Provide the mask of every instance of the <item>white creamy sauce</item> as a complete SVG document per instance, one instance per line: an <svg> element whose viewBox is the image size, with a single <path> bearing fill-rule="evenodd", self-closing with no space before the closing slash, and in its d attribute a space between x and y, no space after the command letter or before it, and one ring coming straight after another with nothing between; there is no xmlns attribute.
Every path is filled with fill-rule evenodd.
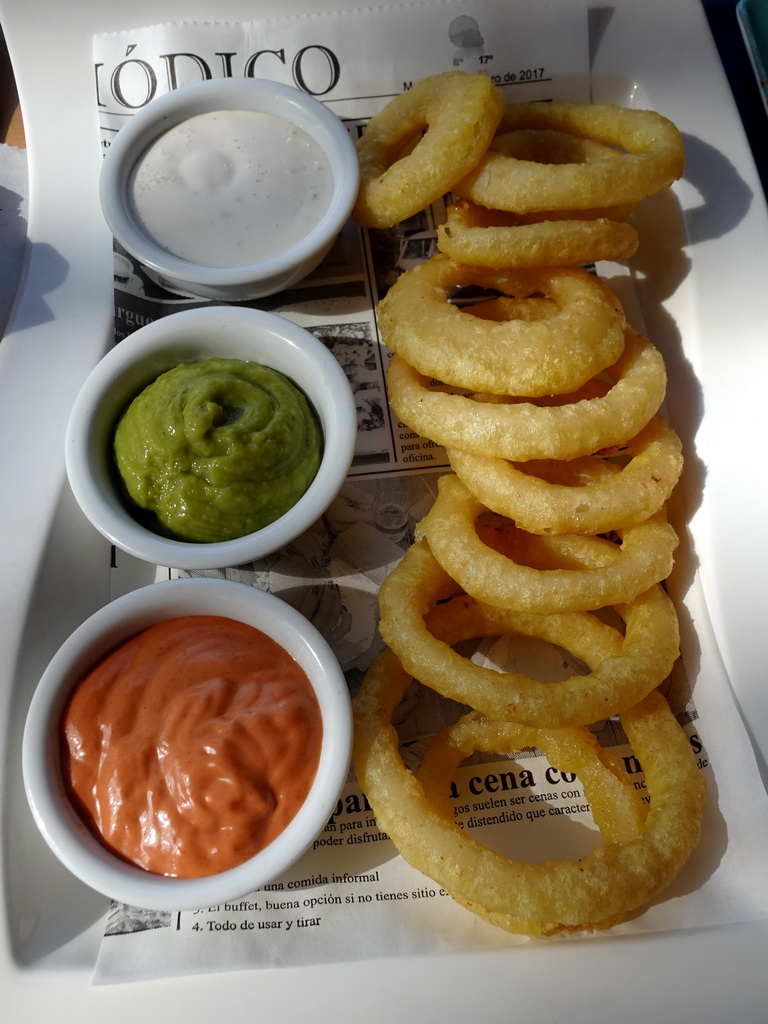
<svg viewBox="0 0 768 1024"><path fill-rule="evenodd" d="M131 176L131 201L147 235L169 252L188 261L219 266L242 265L275 255L296 243L321 220L331 202L332 174L326 156L304 130L284 119L252 111L222 111L195 116L170 129L148 148Z"/></svg>

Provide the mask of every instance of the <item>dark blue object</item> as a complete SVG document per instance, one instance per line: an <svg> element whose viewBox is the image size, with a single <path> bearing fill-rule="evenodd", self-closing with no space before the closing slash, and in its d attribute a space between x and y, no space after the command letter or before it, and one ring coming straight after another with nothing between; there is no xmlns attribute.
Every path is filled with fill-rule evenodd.
<svg viewBox="0 0 768 1024"><path fill-rule="evenodd" d="M737 0L702 0L703 6L751 148L764 190L768 196L768 119L759 86L737 17ZM767 3L761 2L752 6L765 8Z"/></svg>

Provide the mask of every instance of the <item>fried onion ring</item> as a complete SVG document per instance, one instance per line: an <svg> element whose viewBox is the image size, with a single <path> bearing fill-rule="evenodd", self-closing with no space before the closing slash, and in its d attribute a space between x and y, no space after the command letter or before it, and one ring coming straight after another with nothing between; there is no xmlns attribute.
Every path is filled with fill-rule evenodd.
<svg viewBox="0 0 768 1024"><path fill-rule="evenodd" d="M572 134L624 150L619 167L615 160L601 159L554 164L519 159L490 148L472 172L453 187L453 194L491 208L525 213L538 210L583 209L637 202L666 188L682 175L684 164L684 146L680 132L673 123L655 111L619 107L611 104L581 104L562 101L547 103L518 103L506 105L498 135L518 129L551 129Z"/></svg>
<svg viewBox="0 0 768 1024"><path fill-rule="evenodd" d="M587 456L569 461L547 460L520 463L449 449L447 453L453 470L480 502L493 511L514 520L522 530L535 534L579 533L592 535L637 525L660 510L671 494L682 472L683 458L680 438L666 421L656 415L621 453L630 459L623 467L596 456Z"/></svg>
<svg viewBox="0 0 768 1024"><path fill-rule="evenodd" d="M425 78L389 102L384 109L372 117L357 144L361 181L353 218L362 227L384 228L393 226L427 207L446 193L475 166L489 145L503 112L504 99L487 76L451 71Z"/></svg>
<svg viewBox="0 0 768 1024"><path fill-rule="evenodd" d="M568 535L544 539L526 534L508 520L501 522L506 534L503 552L487 545L477 532L476 523L486 508L456 475L442 476L438 482L438 495L431 509L417 526L416 537L426 539L434 556L450 576L469 594L489 604L510 610L549 614L555 612L589 610L628 602L670 574L678 538L672 527L660 513L647 521L620 531L621 547L597 537L580 537L572 546L576 567L538 569L519 561L517 538L523 537L522 547L535 549L547 544L561 546L568 545Z"/></svg>
<svg viewBox="0 0 768 1024"><path fill-rule="evenodd" d="M354 700L355 734L353 757L357 776L373 808L378 824L392 839L405 860L461 899L482 908L485 914L504 915L507 923L524 922L529 935L550 932L561 926L586 928L600 926L647 904L673 880L699 840L706 787L693 758L688 740L659 693L652 693L620 719L644 771L650 810L638 834L622 842L610 840L578 861L562 859L536 864L512 861L479 844L430 799L418 777L406 769L399 754L397 734L391 722L392 713L412 678L389 650L375 660ZM478 723L478 727L460 725L436 742L421 777L431 792L438 784L447 789L447 775L472 747L514 750L533 742L541 749L547 746L547 737ZM552 755L556 760L564 742L555 737ZM589 795L600 808L600 795L590 785Z"/></svg>
<svg viewBox="0 0 768 1024"><path fill-rule="evenodd" d="M455 261L468 265L492 268L558 266L573 266L605 260L620 261L628 259L636 252L639 242L637 231L631 224L605 217L585 219L558 219L552 217L526 223L518 223L513 215L463 202L448 207L445 222L437 227L438 248Z"/></svg>
<svg viewBox="0 0 768 1024"><path fill-rule="evenodd" d="M627 627L624 636L587 611L549 614L504 611L457 592L457 583L444 571L424 541L417 541L383 583L379 595L381 636L413 676L445 696L476 708L491 717L541 727L589 724L631 706L666 679L679 653L679 627L673 604L660 585L652 587L628 605L617 608ZM480 666L455 651L451 645L467 639L506 635L530 636L568 650L591 670L586 676L577 675L553 684Z"/></svg>
<svg viewBox="0 0 768 1024"><path fill-rule="evenodd" d="M533 397L573 391L617 360L623 348L625 318L619 302L602 281L579 268L547 268L498 271L456 263L440 253L400 276L379 305L377 313L383 342L421 372L449 384L495 394ZM476 285L522 300L534 298L535 316L530 320L525 317L525 301L519 301L517 318L495 324L475 317L448 301L454 288ZM549 317L541 317L541 295L551 300Z"/></svg>
<svg viewBox="0 0 768 1024"><path fill-rule="evenodd" d="M379 305L377 313L383 342L422 373L457 386L502 395L540 396L573 391L619 358L624 342L625 317L618 301L603 282L578 267L497 271L458 264L440 253L400 276ZM455 286L479 285L519 299L516 319L495 323L477 318L447 301ZM525 318L525 298L535 299L534 319ZM541 295L551 300L549 317L542 317Z"/></svg>
<svg viewBox="0 0 768 1024"><path fill-rule="evenodd" d="M521 161L531 161L541 164L569 164L589 163L599 159L621 159L621 153L614 148L570 133L548 129L518 129L497 134L491 145L490 150ZM607 218L615 220L626 220L637 206L637 202L577 210L559 209L555 211L538 209L527 212L516 211L514 215L520 223L530 223L542 219L586 219ZM615 170L619 171L619 166L614 165Z"/></svg>
<svg viewBox="0 0 768 1024"><path fill-rule="evenodd" d="M577 776L582 784L584 796L591 808L593 819L605 843L627 843L641 834L647 815L647 808L618 756L600 745L593 733L581 726L547 732L493 721L475 713L471 713L433 739L418 774L426 795L437 811L450 821L450 789L443 783L456 767L455 754L465 757L470 746L487 753L502 750L510 754L527 746L541 750L553 767ZM575 929L579 926L532 921L488 911L457 893L450 892L456 901L489 922L510 932L537 937L558 931ZM589 923L590 929L606 928L618 923L622 916L618 914L602 921Z"/></svg>
<svg viewBox="0 0 768 1024"><path fill-rule="evenodd" d="M453 813L449 788L444 784L461 761L476 751L513 753L528 747L541 750L553 767L577 776L582 785L584 796L590 805L593 819L605 843L626 843L641 835L647 816L647 809L619 757L601 746L590 730L577 727L546 732L494 721L476 713L471 713L432 739L418 774L425 795L437 812L450 822ZM450 892L454 899L477 915L510 932L536 937L564 930L574 930L581 926L550 922L532 921L490 911L462 897L460 893ZM589 929L611 927L624 915L617 914L607 919L589 923Z"/></svg>
<svg viewBox="0 0 768 1024"><path fill-rule="evenodd" d="M640 432L661 406L666 391L666 371L663 358L652 343L632 329L627 329L625 352L607 374L616 382L598 397L574 394L568 404L502 403L430 388L428 379L397 354L390 363L387 379L390 402L400 420L418 433L445 447L518 462L540 459L570 459L592 454L611 446L624 444Z"/></svg>

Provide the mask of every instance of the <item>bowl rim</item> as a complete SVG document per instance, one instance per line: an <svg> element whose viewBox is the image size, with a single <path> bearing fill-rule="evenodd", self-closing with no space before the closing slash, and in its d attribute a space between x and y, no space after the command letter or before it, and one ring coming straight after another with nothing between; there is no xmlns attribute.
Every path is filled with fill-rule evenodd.
<svg viewBox="0 0 768 1024"><path fill-rule="evenodd" d="M22 743L22 769L26 795L35 822L51 850L76 877L103 895L133 906L169 912L198 909L241 897L278 877L300 858L326 826L348 777L353 733L351 702L344 674L328 643L312 623L278 596L243 583L221 579L189 578L152 583L120 597L91 615L64 641L44 671L33 694L25 721ZM323 719L323 740L317 773L307 801L281 834L251 859L229 870L200 878L186 879L152 874L111 854L81 822L65 794L58 761L58 727L67 695L98 656L147 625L186 614L214 614L249 622L284 646L307 673L317 695Z"/></svg>
<svg viewBox="0 0 768 1024"><path fill-rule="evenodd" d="M233 77L211 79L183 86L155 98L134 114L120 130L105 153L99 179L99 194L103 215L114 237L146 266L169 279L213 289L226 289L256 280L277 278L311 258L318 250L325 249L341 229L351 213L359 185L359 167L355 145L343 123L327 106L310 94L288 84L263 78ZM125 188L135 162L148 146L167 130L196 115L221 110L263 109L268 112L295 122L318 142L331 164L333 183L331 202L322 219L304 238L274 256L250 263L222 267L208 266L185 260L164 249L140 229L130 211Z"/></svg>
<svg viewBox="0 0 768 1024"><path fill-rule="evenodd" d="M357 413L351 387L338 361L319 339L299 325L275 313L247 307L217 305L177 311L145 325L109 350L88 374L73 402L65 432L65 468L71 491L84 514L105 538L127 553L154 564L180 569L212 569L251 562L282 548L311 526L325 512L345 481L354 456L357 432ZM157 535L134 519L114 487L108 499L100 483L94 457L110 440L99 436L98 420L122 379L128 382L131 370L144 364L155 367L144 376L145 383L187 358L195 346L204 359L206 345L224 345L227 338L255 339L258 331L263 347L274 347L274 353L253 356L289 376L305 371L314 391L307 395L320 420L323 436L323 451L317 474L304 494L283 516L257 531L226 541L206 543L177 540ZM126 392L125 404L142 388ZM213 348L207 355L224 355L222 348Z"/></svg>

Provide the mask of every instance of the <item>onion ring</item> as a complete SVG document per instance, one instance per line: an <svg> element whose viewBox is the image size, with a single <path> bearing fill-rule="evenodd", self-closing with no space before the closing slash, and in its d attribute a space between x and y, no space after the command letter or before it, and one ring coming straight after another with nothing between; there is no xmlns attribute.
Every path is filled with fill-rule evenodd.
<svg viewBox="0 0 768 1024"><path fill-rule="evenodd" d="M425 541L416 542L383 583L379 594L381 635L409 673L443 695L480 710L490 717L546 728L588 724L630 707L667 678L679 652L679 626L672 602L661 587L655 585L628 605L616 608L627 626L624 636L588 612L557 613L549 615L504 611L457 592L457 583L441 568ZM563 647L587 665L589 673L551 684L513 673L503 673L477 665L453 650L451 644L470 638L521 634Z"/></svg>
<svg viewBox="0 0 768 1024"><path fill-rule="evenodd" d="M618 757L602 746L588 729L577 727L546 732L495 721L471 712L432 740L417 776L425 795L436 811L449 822L453 814L446 780L462 760L476 751L488 753L504 751L510 753L529 747L541 750L553 767L577 776L583 787L583 793L591 808L593 818L605 843L626 843L641 835L647 816L647 809ZM510 932L536 937L564 930L574 930L582 926L530 920L490 911L450 890L456 901L487 921ZM607 919L589 923L590 929L607 928L617 923L623 915L617 914Z"/></svg>
<svg viewBox="0 0 768 1024"><path fill-rule="evenodd" d="M486 508L456 475L442 476L438 482L438 495L430 510L417 526L416 537L426 539L435 558L465 592L488 604L514 611L549 614L556 612L589 610L630 602L641 593L670 574L679 537L660 513L647 521L617 532L622 542L620 547L596 537L579 537L577 567L539 569L517 561L515 538L523 535L523 543L529 548L543 545L542 538L525 535L506 519L508 551L501 552L485 544L476 530L476 522ZM550 538L548 542L561 545L568 542L567 535Z"/></svg>
<svg viewBox="0 0 768 1024"><path fill-rule="evenodd" d="M437 227L438 248L455 261L468 265L496 268L514 267L573 266L605 260L620 261L628 259L636 252L639 242L637 231L631 224L605 217L585 219L557 219L551 217L528 223L519 223L510 215L464 202L448 207L445 222Z"/></svg>
<svg viewBox="0 0 768 1024"><path fill-rule="evenodd" d="M379 228L391 227L422 210L446 193L475 166L489 145L503 112L504 99L487 76L451 71L425 78L390 101L382 111L372 117L357 144L361 181L353 217L360 226Z"/></svg>
<svg viewBox="0 0 768 1024"><path fill-rule="evenodd" d="M671 494L682 472L683 460L680 438L667 422L656 415L628 445L623 453L631 460L622 467L597 456L587 456L567 462L547 460L519 464L449 448L447 453L453 470L484 506L513 520L522 530L535 534L579 533L592 535L637 525L660 510Z"/></svg>
<svg viewBox="0 0 768 1024"><path fill-rule="evenodd" d="M452 188L455 195L488 207L525 213L537 210L582 209L636 202L662 191L682 175L684 164L684 146L680 132L674 124L655 111L625 108L609 104L580 104L564 102L507 104L498 134L524 128L545 129L567 132L625 150L619 170L614 160L549 164L507 156L491 147L473 171Z"/></svg>
<svg viewBox="0 0 768 1024"><path fill-rule="evenodd" d="M445 778L456 767L455 752L459 752L462 759L476 751L513 753L529 747L541 750L553 767L578 776L585 797L591 808L593 820L606 843L626 843L641 834L647 817L647 808L620 758L612 751L601 746L594 734L584 726L547 731L492 720L472 711L431 741L418 774L426 795L437 811L449 820L450 790L445 784ZM542 922L528 922L490 913L452 893L453 897L493 923L510 931L536 935L543 934ZM591 923L590 927L606 927L616 923L616 917L604 921Z"/></svg>
<svg viewBox="0 0 768 1024"><path fill-rule="evenodd" d="M623 842L609 841L578 861L556 860L537 865L512 861L482 846L454 823L452 814L442 813L429 798L421 781L403 766L390 716L412 678L391 651L384 651L372 665L354 701L355 733L353 757L358 778L373 808L380 828L391 837L404 859L454 894L483 908L486 914L504 915L508 921L539 922L539 933L554 931L560 926L587 928L609 922L648 903L674 879L699 840L706 788L693 758L688 740L659 693L653 693L623 715L621 721L644 771L651 808L639 834ZM505 736L467 735L467 726L459 726L437 741L421 776L431 791L439 769L449 771L471 745L519 747L531 738L511 732ZM545 746L547 738L537 735L536 746ZM440 785L446 787L446 776L441 774Z"/></svg>
<svg viewBox="0 0 768 1024"><path fill-rule="evenodd" d="M549 129L519 129L497 133L490 147L492 151L523 161L549 165L589 163L599 159L621 159L621 153L614 148L583 137ZM615 220L626 220L637 206L637 202L575 210L559 209L555 211L538 209L527 212L515 211L515 217L520 223L533 222L540 219L586 219L607 218ZM618 172L620 167L613 165Z"/></svg>
<svg viewBox="0 0 768 1024"><path fill-rule="evenodd" d="M663 358L652 343L631 329L627 329L625 352L608 373L615 381L605 394L595 397L572 396L569 403L543 405L530 402L503 404L430 388L426 377L397 355L390 362L387 378L390 403L401 421L418 433L445 447L518 462L540 459L570 459L592 454L611 446L624 444L640 432L662 405L666 388L666 371Z"/></svg>
<svg viewBox="0 0 768 1024"><path fill-rule="evenodd" d="M377 313L383 342L421 372L449 384L496 394L535 397L573 391L618 359L624 344L625 318L619 302L602 281L579 268L543 268L500 271L457 264L441 253L401 275L378 306ZM525 302L520 303L518 319L493 324L451 304L447 299L456 286L480 285L523 300L529 296L536 299L534 320L524 319ZM551 298L551 315L542 320L540 296Z"/></svg>

